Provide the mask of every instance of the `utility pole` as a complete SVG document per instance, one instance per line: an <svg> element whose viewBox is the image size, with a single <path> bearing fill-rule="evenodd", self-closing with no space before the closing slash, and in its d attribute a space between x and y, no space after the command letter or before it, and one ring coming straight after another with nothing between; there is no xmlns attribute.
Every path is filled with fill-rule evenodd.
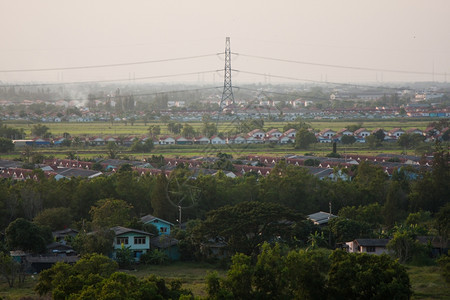
<svg viewBox="0 0 450 300"><path fill-rule="evenodd" d="M220 104L221 109L223 109L227 106L227 102L230 102L229 105L234 105L234 97L232 89L231 72L231 56L230 41L230 37L226 37L225 56L224 83L224 87L222 96Z"/></svg>

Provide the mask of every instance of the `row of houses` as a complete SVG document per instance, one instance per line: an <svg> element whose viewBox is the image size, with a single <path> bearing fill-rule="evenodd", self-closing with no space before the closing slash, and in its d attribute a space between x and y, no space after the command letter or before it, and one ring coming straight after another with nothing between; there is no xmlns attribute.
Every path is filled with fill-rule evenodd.
<svg viewBox="0 0 450 300"><path fill-rule="evenodd" d="M445 128L441 130L437 129L433 127L429 127L423 131L417 128L412 128L405 130L401 128L394 128L388 131L381 128L377 128L372 130L369 130L365 128L361 128L353 132L345 128L337 131L327 128L316 134L317 140L322 143L340 142L343 136L351 136L355 137L356 142L364 143L366 138L371 135L375 134L381 130L384 135L384 141L396 141L404 134L416 134L421 135L425 137L425 141L433 141L436 139L440 139L442 136L449 128Z"/></svg>

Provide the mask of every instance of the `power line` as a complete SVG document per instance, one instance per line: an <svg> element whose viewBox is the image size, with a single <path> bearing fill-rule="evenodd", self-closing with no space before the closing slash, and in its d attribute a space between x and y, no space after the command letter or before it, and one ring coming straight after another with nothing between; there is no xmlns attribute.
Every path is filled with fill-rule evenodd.
<svg viewBox="0 0 450 300"><path fill-rule="evenodd" d="M58 86L62 85L83 84L97 83L108 82L123 82L130 81L129 77L128 79L112 79L106 80L84 81L75 82L53 83L46 83L26 84L4 85L0 85L0 87L6 87L41 86ZM150 76L133 78L132 80L139 80L154 79L163 78L176 77L194 75L212 73L219 72L223 70L211 70L209 71L205 71L185 73L182 73L166 75Z"/></svg>
<svg viewBox="0 0 450 300"><path fill-rule="evenodd" d="M309 79L300 78L285 76L279 75L275 75L271 74L269 75L262 73L253 72L233 69L233 71L251 75L264 76L264 77L268 76L270 77L284 79L296 81L307 82L325 84L331 84L343 86L348 86L357 88L359 87L370 88L374 88L392 90L398 90L398 88L392 87L379 86L369 85L354 84L348 83L327 82Z"/></svg>
<svg viewBox="0 0 450 300"><path fill-rule="evenodd" d="M267 60L282 62L316 66L325 67L356 70L368 71L385 72L396 73L411 74L430 75L434 75L443 76L447 73L424 72L418 71L410 71L390 69L372 68L365 67L349 66L329 64L301 61L291 60L276 58L267 57L263 56L251 55L239 53L232 53L239 56L248 57Z"/></svg>
<svg viewBox="0 0 450 300"><path fill-rule="evenodd" d="M220 53L215 53L213 54L207 54L194 56L184 57L173 58L157 60L144 61L134 62L122 63L110 64L96 65L78 66L66 67L50 68L28 69L3 70L0 70L0 73L26 72L56 71L67 70L85 69L104 68L124 66L137 65L156 63L175 61L194 59L215 56L222 54Z"/></svg>

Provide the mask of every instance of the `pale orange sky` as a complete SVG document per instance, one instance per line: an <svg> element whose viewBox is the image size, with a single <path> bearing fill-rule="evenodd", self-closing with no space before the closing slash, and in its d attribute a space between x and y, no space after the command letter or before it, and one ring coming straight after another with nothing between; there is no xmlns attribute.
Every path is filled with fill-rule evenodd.
<svg viewBox="0 0 450 300"><path fill-rule="evenodd" d="M270 61L242 56L232 56L232 67L243 72L233 74L233 82L264 82L268 77L246 74L249 72L311 80L338 82L413 81L450 80L450 0L354 1L316 0L256 1L168 0L124 1L102 0L89 1L83 0L72 1L52 0L29 1L19 0L0 0L0 26L2 30L0 48L0 82L27 81L64 82L136 78L211 71L223 69L223 55L180 61L95 69L5 73L1 71L8 70L83 66L159 60L224 52L225 36L231 36L231 52L289 60L354 67L425 72L430 74L395 73L384 71L366 71ZM222 82L223 72L154 79L150 82ZM271 82L298 82L274 77Z"/></svg>

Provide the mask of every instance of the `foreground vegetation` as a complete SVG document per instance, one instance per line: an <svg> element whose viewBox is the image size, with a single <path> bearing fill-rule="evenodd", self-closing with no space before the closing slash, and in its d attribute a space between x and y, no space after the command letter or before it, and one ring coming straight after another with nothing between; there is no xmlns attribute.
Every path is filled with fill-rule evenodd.
<svg viewBox="0 0 450 300"><path fill-rule="evenodd" d="M205 298L208 296L208 288L207 281L211 279L211 274L215 274L218 278L226 278L227 272L226 268L212 264L197 262L176 262L166 265L138 265L134 270L120 270L130 275L135 276L140 279L150 276L152 274L158 277L163 278L168 282L176 281L181 283L183 288L192 292L196 297ZM407 265L406 270L409 276L413 294L411 299L446 299L450 291L450 286L445 281L438 266L415 266ZM35 289L39 276L34 275L27 277L23 285L13 288L9 288L4 280L0 278L0 296L4 299L22 299L28 297L27 299L40 299L34 289Z"/></svg>

